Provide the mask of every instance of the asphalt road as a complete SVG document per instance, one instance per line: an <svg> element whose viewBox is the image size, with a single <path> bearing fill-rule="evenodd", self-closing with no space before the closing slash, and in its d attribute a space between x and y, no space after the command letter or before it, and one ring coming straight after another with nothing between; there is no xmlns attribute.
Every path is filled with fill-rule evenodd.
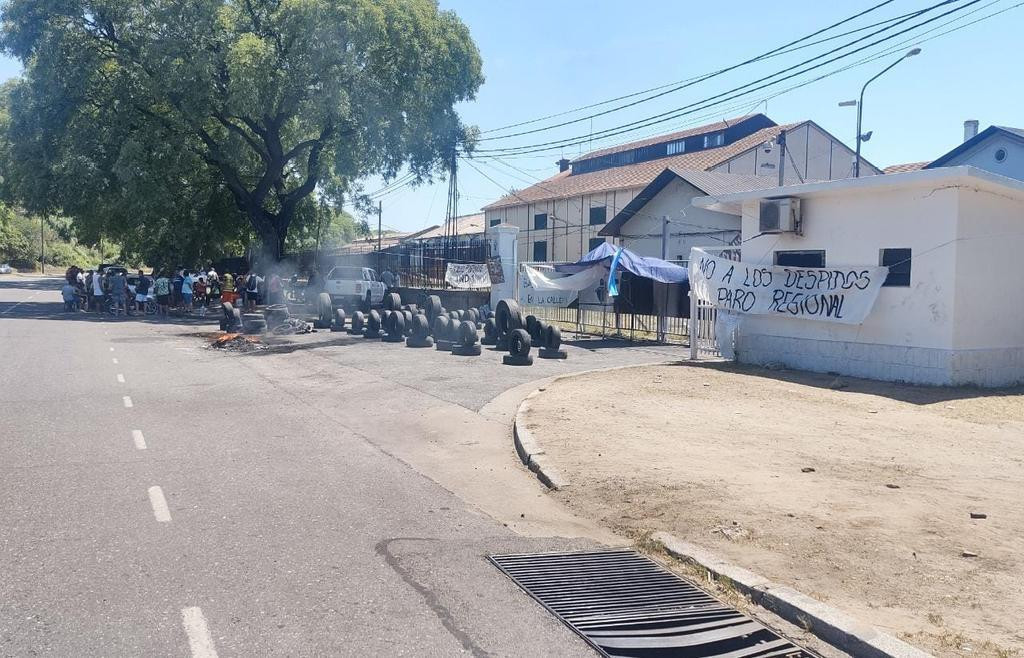
<svg viewBox="0 0 1024 658"><path fill-rule="evenodd" d="M295 337L265 353L242 355L211 351L198 333L215 329L215 319L181 323L105 319L62 312L57 278L0 276L0 655L334 656L589 656L590 649L484 560L491 553L561 550L617 540L563 511L515 460L509 436L509 411L538 379L573 370L671 358L673 351L572 348L569 362L542 362L533 368L505 368L493 352L470 361L432 350L412 350L336 334Z"/></svg>

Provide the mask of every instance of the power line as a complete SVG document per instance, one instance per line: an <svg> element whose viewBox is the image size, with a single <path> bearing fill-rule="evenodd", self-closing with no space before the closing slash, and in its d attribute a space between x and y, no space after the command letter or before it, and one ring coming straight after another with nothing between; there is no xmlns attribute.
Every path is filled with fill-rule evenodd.
<svg viewBox="0 0 1024 658"><path fill-rule="evenodd" d="M875 11L893 2L895 0L886 0L869 8L800 38L734 65L701 75L608 100L541 118L484 131L484 134L535 123L548 119L604 105L621 100L657 91L660 93L623 105L590 115L553 125L516 133L491 137L484 137L480 141L504 139L545 131L601 116L656 99L712 78L753 63L792 51L786 49ZM845 35L837 35L829 39L838 38ZM672 87L666 91L661 91L667 87Z"/></svg>
<svg viewBox="0 0 1024 658"><path fill-rule="evenodd" d="M771 86L817 69L858 53L976 4L982 0L971 0L965 4L853 50L767 83L750 89L746 88L764 82L867 39L889 29L885 28L771 74L732 89L669 111L601 131L597 134L607 137L629 132L697 112ZM479 149L474 152L483 153L518 154L553 150L584 143L592 139L593 135L580 136L523 146L493 149ZM914 14L916 16L959 0L943 0ZM895 24L901 24L911 19L905 19Z"/></svg>

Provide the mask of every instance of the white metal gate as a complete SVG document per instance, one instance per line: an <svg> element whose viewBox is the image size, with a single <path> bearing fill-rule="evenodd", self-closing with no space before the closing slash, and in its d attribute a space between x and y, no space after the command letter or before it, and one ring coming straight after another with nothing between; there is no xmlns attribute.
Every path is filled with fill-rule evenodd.
<svg viewBox="0 0 1024 658"><path fill-rule="evenodd" d="M697 360L701 358L719 358L723 355L720 346L720 341L726 337L720 335L721 327L718 321L718 312L709 299L702 299L693 286L691 276L690 305L690 360ZM702 247L702 249L719 257L737 261L741 260L741 251L739 247L732 246L728 247Z"/></svg>

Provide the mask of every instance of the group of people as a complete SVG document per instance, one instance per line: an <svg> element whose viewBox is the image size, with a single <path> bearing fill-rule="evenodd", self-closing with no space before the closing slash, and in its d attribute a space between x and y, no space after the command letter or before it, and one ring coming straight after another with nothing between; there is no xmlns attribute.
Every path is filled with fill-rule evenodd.
<svg viewBox="0 0 1024 658"><path fill-rule="evenodd" d="M285 283L276 273L265 277L255 272L240 274L226 272L220 275L212 264L206 271L178 266L172 270L155 270L148 276L141 269L133 276L123 267L109 266L94 270L84 270L74 265L66 271L62 294L66 311L109 313L116 315L151 314L167 316L174 310L184 314L196 312L204 316L210 304L219 301L242 302L247 310L255 310L258 303L283 303L285 299Z"/></svg>

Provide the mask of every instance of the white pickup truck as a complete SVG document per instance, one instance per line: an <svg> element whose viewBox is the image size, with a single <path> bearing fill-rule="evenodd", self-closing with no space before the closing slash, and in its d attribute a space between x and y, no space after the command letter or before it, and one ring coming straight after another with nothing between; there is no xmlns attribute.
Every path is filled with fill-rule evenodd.
<svg viewBox="0 0 1024 658"><path fill-rule="evenodd" d="M379 280L376 272L371 268L348 266L338 266L329 271L324 282L324 291L329 295L334 306L352 309L361 306L365 311L381 304L385 295L386 285Z"/></svg>

